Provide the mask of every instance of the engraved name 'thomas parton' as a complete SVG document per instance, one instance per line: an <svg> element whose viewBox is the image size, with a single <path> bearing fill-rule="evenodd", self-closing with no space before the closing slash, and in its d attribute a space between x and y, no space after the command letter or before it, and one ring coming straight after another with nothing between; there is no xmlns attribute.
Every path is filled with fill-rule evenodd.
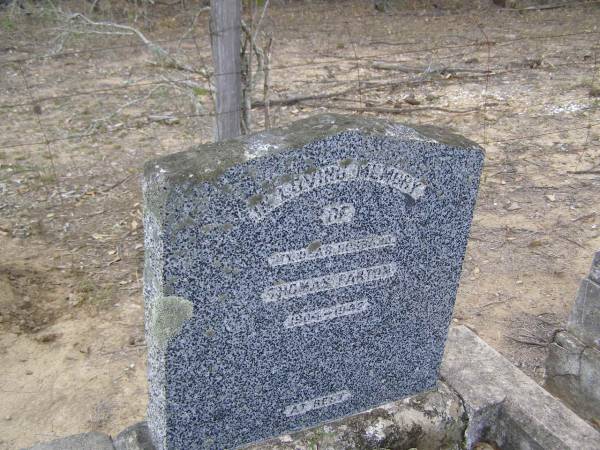
<svg viewBox="0 0 600 450"><path fill-rule="evenodd" d="M389 122L324 115L298 123L286 131L292 146L223 168L222 162L242 159L263 140L275 139L268 132L231 145L232 155L222 155L228 145L212 146L151 162L146 170L146 249L145 292L150 385L149 424L155 445L160 449L227 449L355 413L434 386L456 290L482 162L482 151L474 144L452 136L446 145L439 131L430 137Z"/></svg>

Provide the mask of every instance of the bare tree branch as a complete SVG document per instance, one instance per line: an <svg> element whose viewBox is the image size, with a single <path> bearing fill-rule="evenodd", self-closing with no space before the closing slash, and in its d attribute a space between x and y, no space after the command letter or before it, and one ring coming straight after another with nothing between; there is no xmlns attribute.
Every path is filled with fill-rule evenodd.
<svg viewBox="0 0 600 450"><path fill-rule="evenodd" d="M255 32L252 40L255 42L258 36L258 34L260 30L261 25L270 2L270 0L266 0L263 6L262 12L260 17L258 21L255 26Z"/></svg>
<svg viewBox="0 0 600 450"><path fill-rule="evenodd" d="M264 63L269 64L268 59L264 53L269 52L272 44L272 37L269 36L264 50L257 45L257 38L260 31L260 27L265 15L270 1L266 0L259 19L257 23L255 15L251 15L251 20L250 27L241 19L241 27L244 38L242 48L242 125L244 134L250 132L251 126L252 93L255 91L260 72L263 74L263 97L267 103L269 86L268 70ZM256 69L253 71L252 55L256 55ZM267 118L269 115L269 111L265 111L265 125L271 121Z"/></svg>
<svg viewBox="0 0 600 450"><path fill-rule="evenodd" d="M104 34L118 34L122 35L124 33L104 31L102 29L110 28L120 30L127 31L130 35L134 35L142 41L156 60L157 65L164 67L205 75L204 69L197 69L180 61L170 53L149 39L139 30L133 27L127 25L117 24L110 22L100 22L92 20L80 13L75 13L67 16L67 20L75 23L79 21L88 26L100 28L102 30L83 30L83 32L100 32Z"/></svg>
<svg viewBox="0 0 600 450"><path fill-rule="evenodd" d="M265 48L264 55L264 65L263 100L265 109L264 112L264 125L265 129L269 129L271 127L270 114L270 102L269 98L270 82L269 76L270 60L272 40L273 40L271 36L269 36L267 44Z"/></svg>

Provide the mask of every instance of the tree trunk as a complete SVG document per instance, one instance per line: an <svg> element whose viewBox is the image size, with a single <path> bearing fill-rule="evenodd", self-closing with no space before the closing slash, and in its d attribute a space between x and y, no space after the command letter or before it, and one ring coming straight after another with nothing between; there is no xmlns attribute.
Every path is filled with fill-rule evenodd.
<svg viewBox="0 0 600 450"><path fill-rule="evenodd" d="M241 19L241 0L211 0L211 44L215 71L214 76L214 82L216 89L216 141L224 140L236 137L241 134L241 74L240 53Z"/></svg>

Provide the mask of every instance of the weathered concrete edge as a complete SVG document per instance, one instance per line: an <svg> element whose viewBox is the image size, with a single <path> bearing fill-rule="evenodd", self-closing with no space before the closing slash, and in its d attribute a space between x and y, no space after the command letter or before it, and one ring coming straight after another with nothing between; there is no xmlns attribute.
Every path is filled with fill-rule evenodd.
<svg viewBox="0 0 600 450"><path fill-rule="evenodd" d="M600 448L600 434L560 401L549 393L518 369L465 326L450 328L446 350L441 368L441 377L460 397L469 416L469 425L466 432L466 447L470 448L479 440L495 441L501 448L529 448L589 450Z"/></svg>

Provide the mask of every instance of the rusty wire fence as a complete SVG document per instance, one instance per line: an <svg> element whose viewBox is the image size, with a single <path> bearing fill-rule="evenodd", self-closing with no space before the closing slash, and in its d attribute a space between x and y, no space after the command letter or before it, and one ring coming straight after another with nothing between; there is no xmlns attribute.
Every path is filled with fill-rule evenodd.
<svg viewBox="0 0 600 450"><path fill-rule="evenodd" d="M512 14L522 15L523 10L499 9L477 10L468 12L440 11L365 13L346 14L344 5L352 2L307 3L302 6L270 5L278 11L265 21L263 32L278 41L278 32L284 42L295 30L305 26L314 35L331 36L332 28L339 33L332 48L322 48L312 35L305 51L296 50L306 45L300 42L293 51L283 43L280 54L271 55L268 71L273 79L266 93L254 86L252 106L256 119L251 131L263 130L262 111L267 103L273 108L302 104L312 108L384 115L418 116L423 111L479 116L484 135L486 127L485 111L498 105L485 101L491 84L509 79L518 84L531 73L559 72L563 69L576 69L589 75L588 85L592 89L598 75L597 55L600 32L595 26L582 29L574 22L558 33L528 32L498 36L489 31L497 15L504 20ZM64 13L65 23L44 31L56 34L51 40L60 41L60 47L32 42L26 47L8 45L4 47L0 67L5 75L0 111L8 123L12 112L24 116L30 111L34 123L23 136L4 131L0 144L2 151L45 145L50 155L55 152L50 146L67 141L81 142L92 137L108 135L118 130L137 130L158 123L174 124L198 118L212 119L215 115L212 103L207 101L200 112L181 112L156 116L148 112L136 115L124 114L128 120L124 122L119 115L133 105L145 105L157 88L172 89L169 100L211 95L211 78L223 75L211 72L206 8L201 8L184 34L172 38L138 39L135 31L120 31L109 26L68 29L68 14ZM479 89L473 89L469 96L481 99L463 110L432 105L424 106L409 98L406 104L380 105L372 99L385 90L406 90L422 85L440 86L465 83L472 82ZM382 36L375 27L399 19L411 19L425 22L458 19L465 28L459 33L439 33L411 38L400 29ZM91 118L75 127L44 118L51 109L77 109L82 98L93 100L88 109L105 110L104 105L114 98L116 107L107 117L93 117L94 110L83 112ZM101 74L103 64L127 63L132 56L137 60L145 53L149 58L153 69L130 76L108 86ZM60 82L61 70L70 73L68 66L79 64L83 61L98 64L90 77L74 82ZM102 39L86 39L81 48L70 48L67 35L105 35L112 40L118 35L129 41L103 45ZM561 10L579 10L597 14L597 2L573 2ZM557 134L571 130L589 130L598 124L589 119L571 127L547 132ZM535 138L546 133L531 134L524 130L521 134L488 141L492 143ZM37 83L35 73L46 67L59 82ZM565 100L596 102L594 91ZM322 14L321 9L330 13L322 22L335 18L330 24L309 21ZM308 22L289 26L288 21L294 22L300 10ZM371 34L353 34L355 27L370 27ZM190 63L185 65L168 58L181 54ZM302 74L323 70L326 76L310 78ZM161 61L155 50L164 48L170 54ZM545 52L546 43L555 44L563 49ZM581 51L579 61L573 61L573 50ZM511 119L525 111L517 111L502 117ZM559 105L555 99L536 106ZM123 26L117 22L99 21L95 23ZM583 111L595 110L594 104L579 109ZM210 140L210 135L198 135L200 141ZM512 61L502 58L512 52ZM529 51L533 42L538 52ZM258 77L264 77L262 64ZM532 8L531 13L546 11ZM6 34L10 43L10 26ZM205 21L198 20L203 12ZM26 53L25 57L11 56Z"/></svg>
<svg viewBox="0 0 600 450"><path fill-rule="evenodd" d="M422 124L448 126L490 149L487 176L517 174L515 152L524 156L520 162L534 171L553 170L540 154L562 148L575 158L564 174L598 174L598 101L599 2L574 2L554 8L515 10L480 1L447 10L426 2L399 2L385 12L376 11L369 2L272 2L245 9L244 22L252 29L253 43L246 43L251 71L241 74L249 83L250 132L285 124L296 119L323 112L372 115ZM184 2L171 5L156 4L132 15L132 5L116 10L97 10L83 3L36 6L26 12L13 6L2 11L3 41L0 58L0 176L2 227L4 234L19 237L39 234L70 249L109 245L116 247L120 263L140 263L140 240L140 206L131 209L128 204L139 205L139 173L145 160L214 140L215 116L213 82L216 76L211 65L209 10L200 2ZM118 223L123 228L104 239L94 239L96 226ZM104 255L97 268L104 268L117 258ZM83 256L73 266L83 267L90 259Z"/></svg>
<svg viewBox="0 0 600 450"><path fill-rule="evenodd" d="M417 123L448 126L491 149L487 175L516 174L516 161L534 171L554 170L542 155L555 150L566 152L574 158L562 175L598 175L599 75L598 56L600 38L598 2L572 2L559 8L513 10L479 2L477 7L445 10L411 1L413 8L393 8L384 13L373 10L370 3L344 1L336 2L264 3L254 11L255 60L251 60L250 131L256 131L317 113L330 112L372 115ZM217 75L212 71L207 7L188 2L145 11L142 18L99 11L77 12L87 5L54 6L50 11L39 6L28 15L15 8L3 10L3 45L0 63L0 184L3 233L19 237L41 234L72 249L94 242L94 226L103 220L130 223L114 236L121 263L129 257L139 265L140 249L127 251L129 236L141 236L139 207L132 213L127 204L139 204L138 176L145 160L213 140L215 114L212 82ZM244 20L250 24L253 16L246 10ZM109 256L98 268L116 260Z"/></svg>

